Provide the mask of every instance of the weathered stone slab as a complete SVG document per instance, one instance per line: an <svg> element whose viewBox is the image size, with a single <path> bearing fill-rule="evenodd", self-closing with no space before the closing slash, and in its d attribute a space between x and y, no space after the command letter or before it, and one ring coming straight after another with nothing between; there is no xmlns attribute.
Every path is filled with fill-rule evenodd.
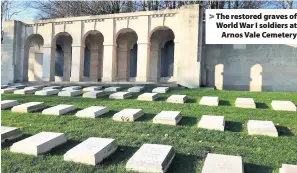
<svg viewBox="0 0 297 173"><path fill-rule="evenodd" d="M1 103L1 110L9 108L13 108L11 107L18 105L18 102L15 100L2 100Z"/></svg>
<svg viewBox="0 0 297 173"><path fill-rule="evenodd" d="M167 102L172 103L181 103L181 104L185 103L188 99L189 98L185 95L171 95L167 100Z"/></svg>
<svg viewBox="0 0 297 173"><path fill-rule="evenodd" d="M151 91L154 93L166 93L169 89L169 87L158 87L156 88L155 88Z"/></svg>
<svg viewBox="0 0 297 173"><path fill-rule="evenodd" d="M282 166L279 170L279 173L297 173L297 165L287 164L282 164Z"/></svg>
<svg viewBox="0 0 297 173"><path fill-rule="evenodd" d="M159 94L157 93L144 93L140 95L139 95L137 99L137 100L146 101L153 101L157 99L158 97L159 99Z"/></svg>
<svg viewBox="0 0 297 173"><path fill-rule="evenodd" d="M1 89L1 94L9 93L13 93L15 91L20 89L16 88L8 87L10 88Z"/></svg>
<svg viewBox="0 0 297 173"><path fill-rule="evenodd" d="M35 94L36 95L44 96L55 95L59 93L59 90L57 89L42 89L44 90L36 91Z"/></svg>
<svg viewBox="0 0 297 173"><path fill-rule="evenodd" d="M72 90L79 90L83 87L79 86L68 86L70 87L66 87L62 88L63 91Z"/></svg>
<svg viewBox="0 0 297 173"><path fill-rule="evenodd" d="M22 89L26 87L26 85L20 84L15 84L10 87L21 89Z"/></svg>
<svg viewBox="0 0 297 173"><path fill-rule="evenodd" d="M54 106L43 110L42 113L42 114L49 115L62 115L75 110L76 109L75 106L71 105L59 104L61 105Z"/></svg>
<svg viewBox="0 0 297 173"><path fill-rule="evenodd" d="M70 97L75 96L79 96L83 94L81 90L63 90L65 91L60 91L58 94L58 96L66 96Z"/></svg>
<svg viewBox="0 0 297 173"><path fill-rule="evenodd" d="M64 133L46 132L41 132L37 134L15 143L10 147L10 151L13 152L26 154L33 155L37 156L37 155L45 153L58 146L67 142L67 139Z"/></svg>
<svg viewBox="0 0 297 173"><path fill-rule="evenodd" d="M120 90L122 88L120 87L107 87L109 88L105 88L104 91L111 92L116 92Z"/></svg>
<svg viewBox="0 0 297 173"><path fill-rule="evenodd" d="M145 87L143 86L134 86L130 88L129 87L128 92L132 92L137 93L142 91Z"/></svg>
<svg viewBox="0 0 297 173"><path fill-rule="evenodd" d="M174 151L172 146L168 145L152 144L143 144L139 150L129 159L126 165L126 169L129 171L143 172L150 173L157 173L155 172L161 173L165 173L169 167L175 155L175 151Z"/></svg>
<svg viewBox="0 0 297 173"><path fill-rule="evenodd" d="M27 103L26 103L19 105L14 106L11 110L13 112L17 112L24 113L36 111L41 109L45 108L45 106L43 102L29 102Z"/></svg>
<svg viewBox="0 0 297 173"><path fill-rule="evenodd" d="M18 90L16 90L15 89L14 94L23 94L21 95L28 94L33 94L34 93L39 89L35 88L29 87L27 88L22 89Z"/></svg>
<svg viewBox="0 0 297 173"><path fill-rule="evenodd" d="M84 88L83 89L84 92L92 91L96 91L102 89L102 86L92 86Z"/></svg>
<svg viewBox="0 0 297 173"><path fill-rule="evenodd" d="M115 114L114 113L113 120L118 121L134 121L139 118L143 115L144 115L144 113L142 109L123 109L123 110Z"/></svg>
<svg viewBox="0 0 297 173"><path fill-rule="evenodd" d="M247 124L248 130L248 134L251 135L262 135L276 137L278 136L278 133L276 128L273 122L271 121L252 120L251 120L249 120Z"/></svg>
<svg viewBox="0 0 297 173"><path fill-rule="evenodd" d="M99 106L92 106L90 107L89 107L77 112L76 115L77 117L90 118L96 118L110 111L109 110L107 107Z"/></svg>
<svg viewBox="0 0 297 173"><path fill-rule="evenodd" d="M202 173L244 173L244 170L243 166L242 157L240 156L223 155L219 154L208 153L204 163L204 165L202 169Z"/></svg>
<svg viewBox="0 0 297 173"><path fill-rule="evenodd" d="M28 86L23 89L27 89L28 87L28 89L33 88L40 89L44 87L44 85L31 85L33 86Z"/></svg>
<svg viewBox="0 0 297 173"><path fill-rule="evenodd" d="M182 118L181 112L179 111L161 111L160 113L156 115L153 119L153 123L162 124L173 125L177 125L180 121Z"/></svg>
<svg viewBox="0 0 297 173"><path fill-rule="evenodd" d="M296 106L293 102L289 101L273 100L271 104L274 111L275 110L290 111L297 111L297 107Z"/></svg>
<svg viewBox="0 0 297 173"><path fill-rule="evenodd" d="M84 99L85 98L98 98L106 96L108 94L104 91L90 91L83 94Z"/></svg>
<svg viewBox="0 0 297 173"><path fill-rule="evenodd" d="M237 98L235 104L236 107L245 108L251 108L255 109L256 107L256 105L253 98Z"/></svg>
<svg viewBox="0 0 297 173"><path fill-rule="evenodd" d="M224 116L219 116L207 115L203 115L201 119L198 124L198 128L200 128L212 130L224 131L225 123Z"/></svg>
<svg viewBox="0 0 297 173"><path fill-rule="evenodd" d="M112 94L108 97L111 99L125 99L133 96L132 95L130 92L117 92Z"/></svg>
<svg viewBox="0 0 297 173"><path fill-rule="evenodd" d="M63 86L54 85L52 86L48 86L43 88L43 90L52 89L61 89L62 87Z"/></svg>
<svg viewBox="0 0 297 173"><path fill-rule="evenodd" d="M11 140L17 138L21 136L21 132L19 128L15 127L13 127L1 126L1 142L5 141L6 140Z"/></svg>
<svg viewBox="0 0 297 173"><path fill-rule="evenodd" d="M4 89L8 87L8 85L1 85L1 89Z"/></svg>
<svg viewBox="0 0 297 173"><path fill-rule="evenodd" d="M103 138L91 137L76 146L68 151L64 154L64 160L67 161L71 161L90 165L94 165L94 166L99 163L104 159L109 156L116 151L118 146L116 144L114 139L107 138Z"/></svg>
<svg viewBox="0 0 297 173"><path fill-rule="evenodd" d="M199 105L214 106L218 106L219 102L219 97L215 96L203 96L200 101L199 104Z"/></svg>

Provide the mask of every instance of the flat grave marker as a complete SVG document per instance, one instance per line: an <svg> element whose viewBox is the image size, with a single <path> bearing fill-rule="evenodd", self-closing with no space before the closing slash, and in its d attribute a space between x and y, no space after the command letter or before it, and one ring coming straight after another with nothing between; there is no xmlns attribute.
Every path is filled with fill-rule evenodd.
<svg viewBox="0 0 297 173"><path fill-rule="evenodd" d="M112 99L125 99L133 96L132 95L130 92L115 92L117 93L110 94L109 98Z"/></svg>
<svg viewBox="0 0 297 173"><path fill-rule="evenodd" d="M297 173L297 165L287 164L282 164L282 166L279 170L279 173Z"/></svg>
<svg viewBox="0 0 297 173"><path fill-rule="evenodd" d="M248 134L251 135L262 135L276 137L278 136L278 133L276 128L273 122L271 121L252 120L251 120L249 120L247 124L248 130Z"/></svg>
<svg viewBox="0 0 297 173"><path fill-rule="evenodd" d="M6 140L10 140L15 139L21 136L22 135L20 129L16 127L1 126L1 142L4 142Z"/></svg>
<svg viewBox="0 0 297 173"><path fill-rule="evenodd" d="M102 86L92 86L84 88L83 87L83 92L96 91L100 90L101 88L102 90Z"/></svg>
<svg viewBox="0 0 297 173"><path fill-rule="evenodd" d="M134 86L130 88L127 90L129 92L138 93L142 91L142 89L143 91L145 87L143 86Z"/></svg>
<svg viewBox="0 0 297 173"><path fill-rule="evenodd" d="M30 102L26 103L14 106L15 107L12 107L11 111L13 112L26 113L35 111L45 108L45 106L43 102Z"/></svg>
<svg viewBox="0 0 297 173"><path fill-rule="evenodd" d="M208 129L209 130L213 130L224 131L225 125L225 123L224 116L205 115L204 114L198 124L198 128Z"/></svg>
<svg viewBox="0 0 297 173"><path fill-rule="evenodd" d="M86 98L96 98L94 99L106 96L108 94L104 91L100 90L101 91L90 91L83 94L83 97Z"/></svg>
<svg viewBox="0 0 297 173"><path fill-rule="evenodd" d="M42 113L42 114L47 115L62 115L72 111L76 110L75 106L71 105L59 104L61 105L54 106L43 110Z"/></svg>
<svg viewBox="0 0 297 173"><path fill-rule="evenodd" d="M86 108L77 112L76 115L77 117L88 118L96 118L110 111L109 110L107 107L99 106L92 106L87 108Z"/></svg>
<svg viewBox="0 0 297 173"><path fill-rule="evenodd" d="M171 95L167 100L167 102L172 103L178 103L182 104L186 102L188 99L189 98L185 95Z"/></svg>
<svg viewBox="0 0 297 173"><path fill-rule="evenodd" d="M169 87L158 87L156 88L155 88L151 91L154 93L166 93L169 89Z"/></svg>
<svg viewBox="0 0 297 173"><path fill-rule="evenodd" d="M159 99L159 94L157 93L144 93L140 95L139 95L137 99L137 100L146 101L155 101L158 97Z"/></svg>
<svg viewBox="0 0 297 173"><path fill-rule="evenodd" d="M175 126L181 121L182 117L181 112L179 111L161 111L160 113L156 115L153 119L153 123L160 124L174 125Z"/></svg>
<svg viewBox="0 0 297 173"><path fill-rule="evenodd" d="M122 88L120 87L107 87L109 88L105 88L104 91L109 92L116 92L120 90Z"/></svg>
<svg viewBox="0 0 297 173"><path fill-rule="evenodd" d="M11 108L14 106L18 105L18 104L17 100L2 100L1 103L1 110Z"/></svg>
<svg viewBox="0 0 297 173"><path fill-rule="evenodd" d="M83 87L79 86L70 86L62 88L63 91L75 90L79 90Z"/></svg>
<svg viewBox="0 0 297 173"><path fill-rule="evenodd" d="M253 98L237 98L235 102L235 106L237 107L244 108L250 108L255 109L256 107L256 105Z"/></svg>
<svg viewBox="0 0 297 173"><path fill-rule="evenodd" d="M42 89L44 90L37 91L36 90L35 95L44 96L55 95L59 93L59 90L57 89Z"/></svg>
<svg viewBox="0 0 297 173"><path fill-rule="evenodd" d="M273 110L289 111L297 111L297 107L296 106L293 102L289 101L275 100L274 99L271 103Z"/></svg>
<svg viewBox="0 0 297 173"><path fill-rule="evenodd" d="M142 109L133 109L127 108L129 109L124 109L119 112L113 115L115 116L111 117L114 119L112 120L119 121L134 121L139 118L143 115L144 115L144 113Z"/></svg>
<svg viewBox="0 0 297 173"><path fill-rule="evenodd" d="M199 105L212 106L218 106L219 104L219 97L215 96L203 96L200 101L199 104Z"/></svg>
<svg viewBox="0 0 297 173"><path fill-rule="evenodd" d="M65 91L60 91L58 94L58 96L63 96L68 97L79 96L83 94L81 90L63 90Z"/></svg>
<svg viewBox="0 0 297 173"><path fill-rule="evenodd" d="M8 87L10 88L1 89L1 94L12 93L17 90L18 90L20 89L16 88Z"/></svg>

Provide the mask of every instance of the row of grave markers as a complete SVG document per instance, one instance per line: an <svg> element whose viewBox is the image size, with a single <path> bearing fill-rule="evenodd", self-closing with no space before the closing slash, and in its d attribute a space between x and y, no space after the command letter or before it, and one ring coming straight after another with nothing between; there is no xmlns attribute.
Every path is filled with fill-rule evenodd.
<svg viewBox="0 0 297 173"><path fill-rule="evenodd" d="M170 145L154 144L143 144L126 163L126 170L133 171L150 173L161 172L166 172L170 166L175 156L174 148ZM107 138L91 137L70 149L63 155L64 161L68 161L90 165L96 165L101 163L106 158L113 154L117 150L118 146L115 139ZM10 148L11 153L12 152L33 155L37 156L46 153L60 145L67 143L67 138L64 133L48 132L41 132L37 134L14 143ZM244 173L244 166L241 156L225 155L212 153L208 153L204 162L202 173ZM1 139L14 139L20 137L21 133L19 128L1 126ZM281 173L293 173L297 172L297 165L287 164L283 164L279 171Z"/></svg>
<svg viewBox="0 0 297 173"><path fill-rule="evenodd" d="M54 115L59 116L76 110L75 106L62 104L58 105L48 108L44 109L45 107L44 102L30 102L19 105L16 100L2 100L1 103L1 109L6 109L11 108L11 112L26 113L36 111L43 109L42 114L49 115ZM269 136L276 137L278 136L278 132L273 122L272 121L252 120L247 121L248 135L264 135ZM225 131L225 120L224 116L210 115L203 115L200 120L197 127L210 130ZM182 120L182 116L180 111L162 111L153 118L153 123L158 124L174 125L175 127ZM116 121L134 121L145 115L142 109L127 108L122 110L118 112L113 115L112 119ZM91 118L96 118L101 116L109 112L109 108L102 106L92 106L76 112L76 117Z"/></svg>

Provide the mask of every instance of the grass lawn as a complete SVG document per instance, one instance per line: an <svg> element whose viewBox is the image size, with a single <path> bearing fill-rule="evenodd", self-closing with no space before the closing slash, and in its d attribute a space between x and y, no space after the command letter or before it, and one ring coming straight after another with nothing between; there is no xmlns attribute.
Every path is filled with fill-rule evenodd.
<svg viewBox="0 0 297 173"><path fill-rule="evenodd" d="M97 119L85 119L76 117L71 114L60 116L43 115L39 112L33 113L13 113L9 110L2 111L1 124L7 126L20 127L24 134L23 138L30 136L42 131L63 132L68 136L68 142L46 154L38 157L11 153L8 148L14 141L7 142L2 145L1 164L2 172L6 173L13 172L105 172L125 172L125 163L137 150L143 143L165 144L172 145L176 151L176 155L168 171L170 173L177 172L184 173L201 172L206 155L210 152L214 153L232 155L239 155L243 157L245 173L277 173L283 163L297 165L297 112L273 111L270 104L272 100L290 100L297 104L297 93L255 92L222 91L210 90L173 90L165 94L157 101L153 102L140 101L136 100L137 94L132 99L122 100L111 100L107 98L95 99L90 99L78 97L39 96L29 95L24 96L9 94L2 95L2 100L17 100L21 103L33 101L42 101L48 106L60 104L72 104L80 109L97 105L107 106L111 112ZM97 166L91 166L63 161L63 154L68 150L89 137L106 137L116 139L119 149L112 155ZM251 136L247 135L246 122L252 120L272 120L277 126L279 137ZM226 122L225 132L203 130L196 127L202 115L224 115ZM173 110L182 112L183 118L179 126L158 125L152 123L153 117L162 110ZM125 108L141 108L145 112L144 116L135 122L115 122L111 118L114 113ZM249 97L254 98L258 108L254 109L235 108L234 102L237 97ZM221 105L217 107L199 106L199 101L202 96L219 96ZM165 103L166 98L172 94L186 94L189 98L189 102L185 104Z"/></svg>

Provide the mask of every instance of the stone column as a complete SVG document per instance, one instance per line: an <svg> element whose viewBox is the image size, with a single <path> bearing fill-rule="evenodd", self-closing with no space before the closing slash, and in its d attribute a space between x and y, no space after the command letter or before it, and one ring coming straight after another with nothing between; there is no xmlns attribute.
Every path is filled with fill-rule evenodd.
<svg viewBox="0 0 297 173"><path fill-rule="evenodd" d="M90 80L93 81L98 81L98 72L99 56L99 49L98 45L95 45L90 47Z"/></svg>
<svg viewBox="0 0 297 173"><path fill-rule="evenodd" d="M71 45L65 45L64 48L64 60L63 75L63 81L70 81L71 65L72 54L71 49Z"/></svg>
<svg viewBox="0 0 297 173"><path fill-rule="evenodd" d="M51 61L51 52L52 50L50 46L46 46L48 47L43 47L43 67L42 80L45 81L51 81L53 80L53 76L51 76L52 72L51 71L52 68L51 67L52 62Z"/></svg>
<svg viewBox="0 0 297 173"><path fill-rule="evenodd" d="M174 81L177 80L177 76L178 76L177 72L178 70L177 71L179 63L180 52L181 54L180 50L181 51L179 48L180 44L179 46L179 42L174 41L174 64L173 75L173 79Z"/></svg>
<svg viewBox="0 0 297 173"><path fill-rule="evenodd" d="M148 58L149 64L149 68L148 66L149 72L149 80L152 81L157 82L160 76L160 49L158 43L159 42L152 42L150 46L150 57Z"/></svg>
<svg viewBox="0 0 297 173"><path fill-rule="evenodd" d="M148 58L149 52L148 53L149 48L149 44L147 43L138 43L137 61L137 74L136 81L139 82L146 82L148 81L149 63L149 56Z"/></svg>
<svg viewBox="0 0 297 173"><path fill-rule="evenodd" d="M36 52L35 55L34 67L33 74L36 82L37 81L42 81L43 71L43 66L44 68L43 63L44 65L43 60L43 53L41 52Z"/></svg>
<svg viewBox="0 0 297 173"><path fill-rule="evenodd" d="M82 81L83 77L83 69L84 51L84 47L80 46L72 46L72 52L71 69L71 74L70 81Z"/></svg>
<svg viewBox="0 0 297 173"><path fill-rule="evenodd" d="M115 56L116 46L114 45L104 45L103 60L103 72L102 81L105 82L112 82L114 80L115 76L115 69L116 65Z"/></svg>
<svg viewBox="0 0 297 173"><path fill-rule="evenodd" d="M123 41L117 44L119 45L118 49L116 62L117 64L117 80L120 81L127 81L129 78L129 66L128 62L130 51L128 48L128 43L127 41Z"/></svg>

